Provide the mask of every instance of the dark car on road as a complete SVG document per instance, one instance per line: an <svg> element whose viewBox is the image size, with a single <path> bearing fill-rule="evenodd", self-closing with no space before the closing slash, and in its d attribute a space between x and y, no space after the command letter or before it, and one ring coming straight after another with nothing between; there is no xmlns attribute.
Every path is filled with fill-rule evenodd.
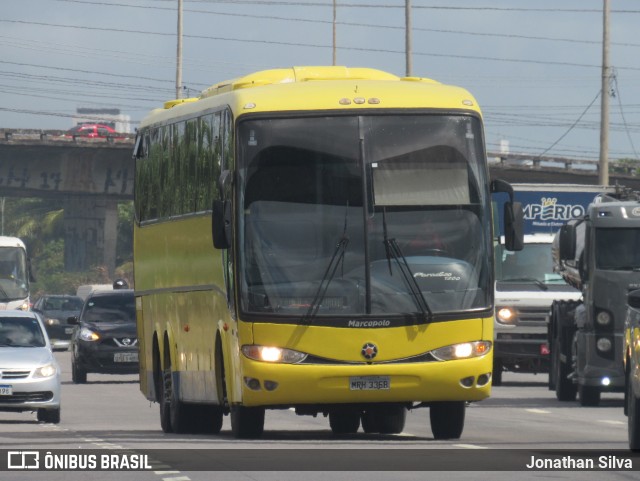
<svg viewBox="0 0 640 481"><path fill-rule="evenodd" d="M42 316L45 327L54 349L66 349L69 345L72 333L74 329L74 325L67 322L69 317L78 316L83 306L84 301L79 296L63 295L44 295L37 300L34 304L32 310L38 313Z"/></svg>
<svg viewBox="0 0 640 481"><path fill-rule="evenodd" d="M89 295L78 318L70 318L70 321L77 324L72 335L71 344L72 379L74 383L86 383L88 373L117 374L132 374L138 372L138 340L136 330L135 307L135 297L132 289L121 289L110 291L96 291Z"/></svg>

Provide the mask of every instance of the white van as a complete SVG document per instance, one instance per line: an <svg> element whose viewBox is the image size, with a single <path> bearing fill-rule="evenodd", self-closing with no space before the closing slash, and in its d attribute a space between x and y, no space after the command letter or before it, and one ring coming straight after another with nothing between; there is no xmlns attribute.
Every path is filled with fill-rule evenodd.
<svg viewBox="0 0 640 481"><path fill-rule="evenodd" d="M88 297L89 294L95 291L109 290L113 290L112 284L91 284L89 285L82 285L77 288L76 295L84 300Z"/></svg>

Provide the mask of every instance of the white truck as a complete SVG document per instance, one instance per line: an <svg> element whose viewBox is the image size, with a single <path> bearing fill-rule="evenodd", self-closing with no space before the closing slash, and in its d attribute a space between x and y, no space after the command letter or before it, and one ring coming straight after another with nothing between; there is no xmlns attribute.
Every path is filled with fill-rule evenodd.
<svg viewBox="0 0 640 481"><path fill-rule="evenodd" d="M504 237L500 235L495 242L496 264L493 386L501 385L503 371L539 373L549 371L549 350L547 334L547 321L552 303L556 300L578 301L582 293L566 283L554 269L551 250L554 234L568 220L584 216L587 207L597 194L614 191L610 187L570 184L513 184L516 201L522 203L524 215L524 247L522 251L507 251L504 247ZM494 200L499 207L506 200L495 195ZM502 226L498 225L496 232L502 234Z"/></svg>

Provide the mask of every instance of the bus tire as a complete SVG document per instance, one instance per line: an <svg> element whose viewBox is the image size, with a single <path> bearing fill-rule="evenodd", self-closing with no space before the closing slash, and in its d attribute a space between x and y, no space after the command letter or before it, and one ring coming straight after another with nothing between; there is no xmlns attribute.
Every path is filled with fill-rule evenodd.
<svg viewBox="0 0 640 481"><path fill-rule="evenodd" d="M582 385L578 387L580 406L599 406L600 402L601 391L599 387L595 386L584 386Z"/></svg>
<svg viewBox="0 0 640 481"><path fill-rule="evenodd" d="M627 378L626 395L626 407L628 419L628 439L629 449L633 451L640 451L640 400L635 395L633 390L632 381L629 374Z"/></svg>
<svg viewBox="0 0 640 481"><path fill-rule="evenodd" d="M501 360L494 357L492 377L492 386L502 386L503 365Z"/></svg>
<svg viewBox="0 0 640 481"><path fill-rule="evenodd" d="M195 405L186 404L179 400L178 391L173 382L173 373L171 373L170 378L171 388L170 393L169 414L171 426L173 432L182 434L189 433L193 433L198 431L198 425L201 420L197 416L198 412Z"/></svg>
<svg viewBox="0 0 640 481"><path fill-rule="evenodd" d="M459 439L463 431L464 426L466 405L464 401L450 401L446 402L435 402L430 405L430 417L432 434L436 440Z"/></svg>
<svg viewBox="0 0 640 481"><path fill-rule="evenodd" d="M348 409L338 409L329 413L329 422L333 434L354 434L357 432L360 425L360 413L356 410L346 408Z"/></svg>
<svg viewBox="0 0 640 481"><path fill-rule="evenodd" d="M171 370L165 370L160 377L160 381L158 389L160 422L163 432L168 433L174 432L171 425L170 408Z"/></svg>
<svg viewBox="0 0 640 481"><path fill-rule="evenodd" d="M193 426L195 432L206 434L218 434L221 430L223 423L223 410L221 406L206 404L202 404L198 405L190 405Z"/></svg>
<svg viewBox="0 0 640 481"><path fill-rule="evenodd" d="M262 436L264 428L265 411L264 408L239 406L240 405L231 406L231 423L232 433L235 438L242 439L247 439L258 438Z"/></svg>
<svg viewBox="0 0 640 481"><path fill-rule="evenodd" d="M390 406L378 407L365 410L361 415L362 426L365 433L398 434L402 432L405 426L407 409L402 405L388 405Z"/></svg>

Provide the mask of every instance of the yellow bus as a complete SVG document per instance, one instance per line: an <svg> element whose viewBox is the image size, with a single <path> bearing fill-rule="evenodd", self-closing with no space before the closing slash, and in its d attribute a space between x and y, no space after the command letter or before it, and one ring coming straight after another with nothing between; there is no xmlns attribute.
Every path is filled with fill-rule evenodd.
<svg viewBox="0 0 640 481"><path fill-rule="evenodd" d="M508 183L489 180L481 114L476 101L466 90L422 78L402 78L375 69L338 67L296 67L263 71L214 85L195 98L171 101L150 113L140 124L134 155L136 162L134 254L136 304L140 346L140 387L145 397L160 404L160 422L164 432L220 432L224 416L229 414L233 436L252 439L263 434L266 409L293 408L298 415L327 415L332 433L398 433L403 430L408 408L429 407L431 430L436 439L459 438L463 430L466 403L490 396L493 330L493 265L490 191L511 192ZM511 248L518 246L520 212L515 203L505 207Z"/></svg>

